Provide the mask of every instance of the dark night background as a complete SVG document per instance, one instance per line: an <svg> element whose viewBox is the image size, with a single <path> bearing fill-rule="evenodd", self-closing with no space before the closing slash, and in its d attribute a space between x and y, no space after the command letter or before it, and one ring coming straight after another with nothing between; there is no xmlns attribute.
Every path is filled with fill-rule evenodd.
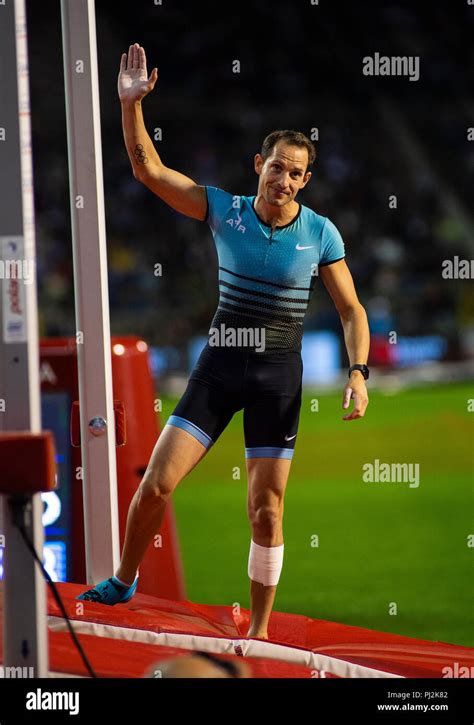
<svg viewBox="0 0 474 725"><path fill-rule="evenodd" d="M313 178L297 199L335 222L345 239L348 263L374 332L398 331L401 335L444 335L448 342L448 360L473 354L474 301L469 282L443 280L440 274L442 259L472 256L472 194L474 178L474 142L467 140L467 128L474 126L472 90L474 11L466 2L356 3L258 0L217 5L177 0L121 2L96 1L104 175L112 333L138 333L152 344L178 350L182 368L188 339L197 334L206 334L217 302L217 259L209 226L176 213L134 179L123 141L116 84L121 53L134 41L146 47L149 73L156 64L160 72L155 90L142 102L148 133L160 126L164 139L154 143L164 163L203 184L217 185L235 194L256 194L253 158L266 134L277 128L294 128L309 135L313 127L320 129ZM60 11L59 0L27 0L29 40L41 332L44 336L75 333ZM420 55L420 79L363 76L361 59L378 51L381 55ZM319 285L307 314L305 329L332 329L342 334L339 318L327 293ZM398 209L389 209L388 196L398 197ZM152 274L157 261L163 265L163 277ZM241 74L232 73L232 61L240 60Z"/></svg>

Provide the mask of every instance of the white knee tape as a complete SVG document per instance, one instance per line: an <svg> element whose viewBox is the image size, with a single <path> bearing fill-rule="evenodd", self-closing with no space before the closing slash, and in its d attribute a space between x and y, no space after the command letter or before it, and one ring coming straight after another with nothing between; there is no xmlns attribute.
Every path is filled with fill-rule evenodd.
<svg viewBox="0 0 474 725"><path fill-rule="evenodd" d="M284 544L272 547L267 547L256 544L252 539L250 549L248 564L248 574L251 579L267 586L274 586L278 583L283 563Z"/></svg>

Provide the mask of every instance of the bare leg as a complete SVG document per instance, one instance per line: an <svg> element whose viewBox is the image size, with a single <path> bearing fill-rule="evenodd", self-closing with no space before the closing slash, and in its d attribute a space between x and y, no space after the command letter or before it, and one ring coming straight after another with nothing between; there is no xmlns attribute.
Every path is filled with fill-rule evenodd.
<svg viewBox="0 0 474 725"><path fill-rule="evenodd" d="M195 466L205 455L207 451L204 445L186 431L171 425L166 425L158 439L143 478L131 501L127 517L125 540L120 564L115 574L119 579L128 584L134 581L140 563L153 537L158 531L162 522L167 502L176 486Z"/></svg>
<svg viewBox="0 0 474 725"><path fill-rule="evenodd" d="M254 542L262 546L271 547L283 544L283 533L282 526L284 505L283 504L284 494L291 465L291 459L255 458L247 459L248 483L248 514L252 530L252 538ZM251 602L251 618L249 630L247 636L268 639L268 624L276 592L277 586L266 586L259 582L251 580L250 590Z"/></svg>
<svg viewBox="0 0 474 725"><path fill-rule="evenodd" d="M268 624L273 605L277 587L275 586L266 586L259 582L251 580L250 590L251 594L251 621L247 636L264 639L268 639Z"/></svg>

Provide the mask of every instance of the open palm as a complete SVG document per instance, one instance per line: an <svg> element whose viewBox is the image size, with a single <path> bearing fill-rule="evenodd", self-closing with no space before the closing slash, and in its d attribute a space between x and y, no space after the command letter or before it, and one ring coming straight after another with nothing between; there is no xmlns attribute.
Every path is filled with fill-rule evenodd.
<svg viewBox="0 0 474 725"><path fill-rule="evenodd" d="M135 43L129 47L128 56L124 52L121 57L120 70L118 78L118 93L121 102L131 102L139 100L149 93L153 89L157 79L158 71L155 67L148 78L146 63L146 57L144 48Z"/></svg>

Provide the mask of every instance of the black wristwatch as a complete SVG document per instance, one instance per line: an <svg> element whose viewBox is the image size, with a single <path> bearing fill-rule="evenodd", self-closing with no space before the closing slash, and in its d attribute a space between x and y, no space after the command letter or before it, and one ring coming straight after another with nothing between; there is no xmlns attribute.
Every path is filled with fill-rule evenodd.
<svg viewBox="0 0 474 725"><path fill-rule="evenodd" d="M362 374L366 381L369 377L369 369L367 365L363 364L353 364L349 369L348 376L350 377L353 371L355 370L359 370Z"/></svg>

